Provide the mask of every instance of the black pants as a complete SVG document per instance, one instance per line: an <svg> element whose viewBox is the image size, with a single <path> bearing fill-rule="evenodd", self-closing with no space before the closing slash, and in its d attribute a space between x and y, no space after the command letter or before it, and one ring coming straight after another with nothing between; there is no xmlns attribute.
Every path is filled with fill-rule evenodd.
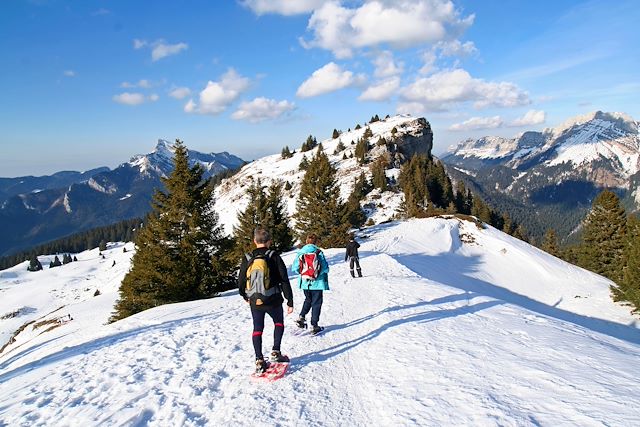
<svg viewBox="0 0 640 427"><path fill-rule="evenodd" d="M360 266L358 257L350 257L350 272L352 277L355 277L354 272L354 264L355 264L358 274L359 277L362 277L361 267Z"/></svg>
<svg viewBox="0 0 640 427"><path fill-rule="evenodd" d="M282 305L281 304L265 309L257 309L251 306L251 312L253 320L253 331L252 338L256 359L263 359L262 348L262 336L264 328L265 315L269 314L273 321L275 326L274 331L274 341L273 350L277 350L280 351L280 347L284 331L284 317Z"/></svg>
<svg viewBox="0 0 640 427"><path fill-rule="evenodd" d="M305 317L310 310L312 312L311 319L311 326L317 326L318 324L321 311L321 307L323 302L323 290L304 290L305 300L301 311L299 316Z"/></svg>

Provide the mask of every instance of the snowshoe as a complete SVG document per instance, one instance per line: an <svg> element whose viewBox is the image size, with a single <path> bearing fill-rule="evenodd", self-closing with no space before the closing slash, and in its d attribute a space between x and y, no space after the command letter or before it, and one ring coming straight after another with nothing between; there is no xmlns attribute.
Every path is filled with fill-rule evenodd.
<svg viewBox="0 0 640 427"><path fill-rule="evenodd" d="M290 361L289 357L285 355L282 355L280 351L274 349L271 353L270 358L270 362L274 362L285 363Z"/></svg>

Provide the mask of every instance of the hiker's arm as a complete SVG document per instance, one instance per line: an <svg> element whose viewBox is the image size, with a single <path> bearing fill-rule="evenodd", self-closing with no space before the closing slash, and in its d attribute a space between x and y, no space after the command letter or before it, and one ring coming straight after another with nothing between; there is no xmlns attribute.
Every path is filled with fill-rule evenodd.
<svg viewBox="0 0 640 427"><path fill-rule="evenodd" d="M296 256L291 267L292 272L296 274L299 274L299 262L300 254L296 254Z"/></svg>
<svg viewBox="0 0 640 427"><path fill-rule="evenodd" d="M320 274L324 274L329 272L329 265L327 261L323 252L320 252L321 270Z"/></svg>
<svg viewBox="0 0 640 427"><path fill-rule="evenodd" d="M245 286L246 288L246 280L247 262L246 257L243 256L238 276L238 285L239 293L243 298L246 302L247 299L246 292Z"/></svg>
<svg viewBox="0 0 640 427"><path fill-rule="evenodd" d="M285 298L287 301L287 306L293 307L293 294L292 290L288 276L288 271L286 266L284 262L280 256L278 256L277 261L278 269L281 280L280 284Z"/></svg>

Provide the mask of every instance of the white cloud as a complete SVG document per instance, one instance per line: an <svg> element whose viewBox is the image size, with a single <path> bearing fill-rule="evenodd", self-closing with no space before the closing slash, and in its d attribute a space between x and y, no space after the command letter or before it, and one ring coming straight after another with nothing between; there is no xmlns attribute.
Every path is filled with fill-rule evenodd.
<svg viewBox="0 0 640 427"><path fill-rule="evenodd" d="M188 49L188 45L185 43L170 44L166 44L161 41L159 41L154 44L152 51L152 60L156 61L165 57L177 54L184 50Z"/></svg>
<svg viewBox="0 0 640 427"><path fill-rule="evenodd" d="M235 70L230 68L221 78L218 82L209 81L204 89L199 93L199 102L197 103L192 100L188 101L184 108L185 112L190 113L208 114L215 115L222 112L241 95L240 94L248 89L250 83L249 79L238 74Z"/></svg>
<svg viewBox="0 0 640 427"><path fill-rule="evenodd" d="M72 70L65 70L63 73L64 76L67 77L74 77L76 76L76 72Z"/></svg>
<svg viewBox="0 0 640 427"><path fill-rule="evenodd" d="M188 44L183 42L174 44L167 44L163 39L159 39L153 42L149 42L145 40L134 39L133 44L135 50L144 48L149 47L151 48L151 55L154 62L166 57L177 54L184 50L188 49Z"/></svg>
<svg viewBox="0 0 640 427"><path fill-rule="evenodd" d="M255 14L260 15L272 13L288 16L293 15L308 13L318 7L326 1L324 0L242 0L242 5L251 9Z"/></svg>
<svg viewBox="0 0 640 427"><path fill-rule="evenodd" d="M358 99L364 101L383 101L388 99L395 94L398 90L400 86L400 77L392 77L377 83L370 86L360 95Z"/></svg>
<svg viewBox="0 0 640 427"><path fill-rule="evenodd" d="M114 95L112 99L116 102L121 104L128 105L139 105L145 102L145 96L140 93L133 93L125 92L117 95Z"/></svg>
<svg viewBox="0 0 640 427"><path fill-rule="evenodd" d="M285 100L279 101L262 97L259 97L249 102L242 102L237 110L230 116L236 120L247 120L250 122L255 123L263 121L276 119L289 112L295 109L295 105L291 102Z"/></svg>
<svg viewBox="0 0 640 427"><path fill-rule="evenodd" d="M436 71L437 69L436 64L437 56L433 50L423 52L422 57L424 64L419 71L421 75L422 74L426 75Z"/></svg>
<svg viewBox="0 0 640 427"><path fill-rule="evenodd" d="M441 50L441 55L445 56L449 56L464 57L473 55L477 53L477 49L472 41L468 41L463 43L456 39L457 40L446 41L440 42L437 47Z"/></svg>
<svg viewBox="0 0 640 427"><path fill-rule="evenodd" d="M144 79L140 79L137 83L124 82L120 84L120 87L125 88L142 88L147 89L152 87L152 83L148 80Z"/></svg>
<svg viewBox="0 0 640 427"><path fill-rule="evenodd" d="M489 82L471 77L469 73L462 69L453 69L455 70L442 71L427 77L418 78L410 85L402 89L402 94L405 100L416 103L421 103L426 111L442 110L459 103L472 102L475 108L483 108L491 106L502 107L514 107L528 104L531 102L527 93L511 82Z"/></svg>
<svg viewBox="0 0 640 427"><path fill-rule="evenodd" d="M169 96L170 96L176 99L183 99L190 95L191 95L191 91L189 88L185 87L179 87L174 89L169 92Z"/></svg>
<svg viewBox="0 0 640 427"><path fill-rule="evenodd" d="M148 42L144 40L134 39L133 43L134 49L136 49L137 50L147 46L148 44Z"/></svg>
<svg viewBox="0 0 640 427"><path fill-rule="evenodd" d="M352 71L344 70L332 61L321 68L313 72L311 76L301 84L297 91L296 95L303 98L316 96L339 90L348 87L363 83L365 79L363 75L354 75Z"/></svg>
<svg viewBox="0 0 640 427"><path fill-rule="evenodd" d="M373 62L375 66L374 76L378 78L383 78L395 76L401 74L403 71L404 64L400 62L396 63L394 60L393 53L389 51L383 51L374 58Z"/></svg>
<svg viewBox="0 0 640 427"><path fill-rule="evenodd" d="M509 125L511 127L517 127L533 125L544 123L546 119L546 113L541 110L530 110L523 116L512 121Z"/></svg>
<svg viewBox="0 0 640 427"><path fill-rule="evenodd" d="M504 123L500 116L494 116L492 117L473 117L461 123L455 124L449 127L449 130L456 131L468 131L472 130L493 129L501 127Z"/></svg>
<svg viewBox="0 0 640 427"><path fill-rule="evenodd" d="M314 34L310 41L301 40L302 45L306 48L317 47L331 51L338 58L352 57L354 49L388 44L397 47L408 47L428 43L435 43L456 38L473 23L474 14L463 18L451 0L406 0L395 2L380 0L370 0L356 8L343 7L338 1L327 2L315 10L308 23L308 30Z"/></svg>
<svg viewBox="0 0 640 427"><path fill-rule="evenodd" d="M144 94L135 92L132 93L128 92L124 92L117 95L112 96L112 100L120 104L134 106L142 104L146 102L155 102L159 100L159 95L155 94L152 94L147 97L146 98Z"/></svg>
<svg viewBox="0 0 640 427"><path fill-rule="evenodd" d="M400 102L397 107L396 110L398 114L404 114L417 115L426 111L425 107L422 103L414 102Z"/></svg>

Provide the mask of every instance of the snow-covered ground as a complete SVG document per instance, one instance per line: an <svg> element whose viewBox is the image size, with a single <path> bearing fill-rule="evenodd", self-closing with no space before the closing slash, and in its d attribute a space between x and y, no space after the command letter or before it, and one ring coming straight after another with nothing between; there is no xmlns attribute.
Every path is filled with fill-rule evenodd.
<svg viewBox="0 0 640 427"><path fill-rule="evenodd" d="M77 255L80 261L55 269L26 273L26 263L0 273L0 315L28 307L20 317L0 321L3 334L25 320L41 320L45 310L64 305L57 313L74 318L47 332L20 337L0 355L0 425L292 425L364 426L431 425L528 425L633 426L638 424L640 333L628 309L610 301L608 280L572 266L491 228L479 230L474 224L453 219L425 219L379 225L360 235L363 279L350 279L341 249L327 249L332 290L326 293L321 322L328 329L321 336L293 336L293 315L288 318L282 349L293 358L289 374L273 384L253 383L248 376L253 367L250 312L233 290L213 299L158 307L107 326L116 288L125 273L131 251L122 253L122 244L111 246L102 260L95 251ZM265 351L271 343L272 324L267 321ZM302 295L295 291L296 310L302 305ZM294 255L286 254L285 261L290 264ZM103 295L93 297L96 287Z"/></svg>

